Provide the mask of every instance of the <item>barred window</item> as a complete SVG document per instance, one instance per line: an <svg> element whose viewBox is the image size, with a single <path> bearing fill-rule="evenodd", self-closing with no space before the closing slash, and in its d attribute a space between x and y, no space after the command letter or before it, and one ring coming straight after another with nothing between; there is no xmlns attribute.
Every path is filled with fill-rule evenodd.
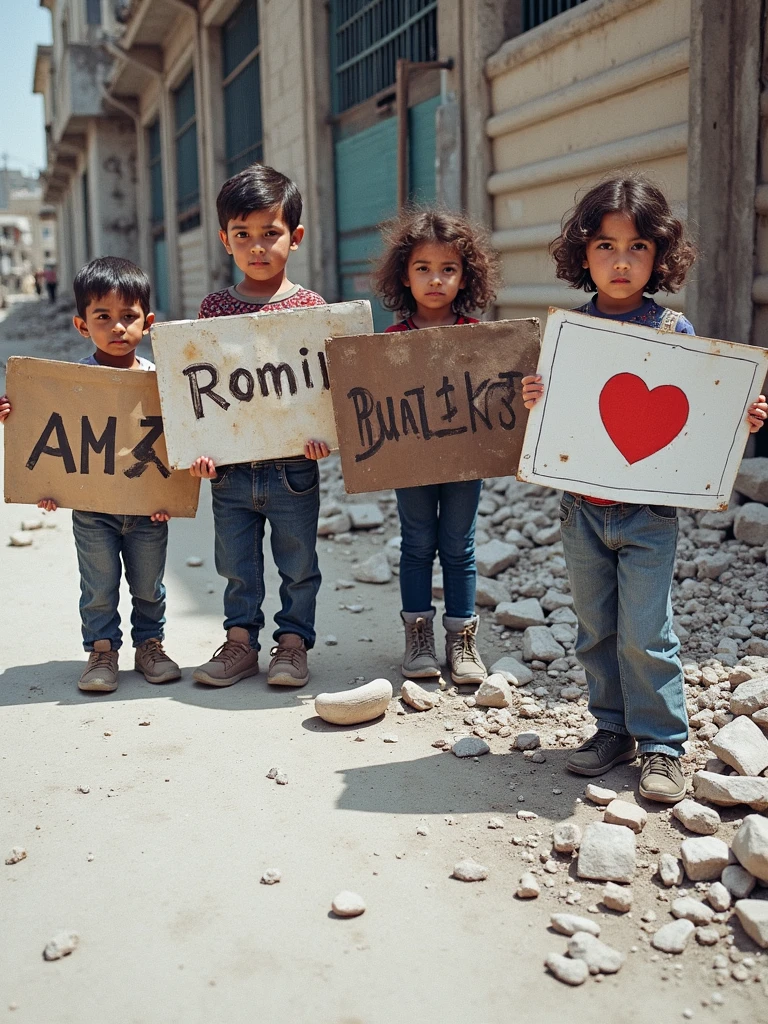
<svg viewBox="0 0 768 1024"><path fill-rule="evenodd" d="M586 0L523 0L523 31L530 30L558 15L577 6Z"/></svg>
<svg viewBox="0 0 768 1024"><path fill-rule="evenodd" d="M263 160L263 139L260 90L260 45L257 0L244 0L222 27L223 99L224 103L226 176L230 177L252 163Z"/></svg>
<svg viewBox="0 0 768 1024"><path fill-rule="evenodd" d="M177 211L180 233L198 226L200 222L199 195L199 180L197 146L197 128L194 83L194 73L190 72L173 94L174 103Z"/></svg>

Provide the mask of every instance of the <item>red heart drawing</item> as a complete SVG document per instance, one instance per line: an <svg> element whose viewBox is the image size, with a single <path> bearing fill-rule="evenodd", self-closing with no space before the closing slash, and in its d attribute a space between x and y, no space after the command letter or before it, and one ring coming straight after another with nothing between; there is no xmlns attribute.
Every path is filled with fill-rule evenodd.
<svg viewBox="0 0 768 1024"><path fill-rule="evenodd" d="M599 408L601 419L611 440L628 462L633 464L646 458L670 444L685 426L689 413L689 405L685 392L673 385L663 385L650 390L641 378L631 373L620 373L609 379L600 393Z"/></svg>

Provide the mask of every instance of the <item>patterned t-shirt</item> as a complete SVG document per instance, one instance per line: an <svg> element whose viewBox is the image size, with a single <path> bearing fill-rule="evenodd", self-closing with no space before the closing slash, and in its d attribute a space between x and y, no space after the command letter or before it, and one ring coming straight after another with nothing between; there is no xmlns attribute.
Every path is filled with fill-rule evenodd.
<svg viewBox="0 0 768 1024"><path fill-rule="evenodd" d="M136 359L138 363L138 369L145 370L155 370L155 364L148 360L142 357L137 355ZM87 357L78 361L82 364L89 365L105 366L96 359L93 353Z"/></svg>
<svg viewBox="0 0 768 1024"><path fill-rule="evenodd" d="M596 295L589 302L579 307L574 311L602 318L628 323L634 323L653 328L660 328L665 315L674 312L660 305L650 298L645 298L642 304L638 308L627 313L611 314L600 311L596 304ZM695 334L693 326L683 315L679 313L674 329L676 333Z"/></svg>
<svg viewBox="0 0 768 1024"><path fill-rule="evenodd" d="M407 317L401 321L386 328L385 333L406 331L409 330L417 330L418 328L411 317ZM474 324L480 322L476 319L468 316L459 315L453 325Z"/></svg>
<svg viewBox="0 0 768 1024"><path fill-rule="evenodd" d="M202 301L199 314L200 319L224 316L270 312L323 305L327 304L320 295L299 285L295 285L277 298L274 297L260 301L251 301L239 294L234 286L217 292L211 293Z"/></svg>

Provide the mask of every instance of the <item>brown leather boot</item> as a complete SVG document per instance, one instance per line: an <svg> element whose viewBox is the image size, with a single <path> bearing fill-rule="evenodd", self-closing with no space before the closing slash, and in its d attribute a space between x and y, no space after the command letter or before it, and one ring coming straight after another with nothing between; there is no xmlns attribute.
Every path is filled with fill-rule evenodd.
<svg viewBox="0 0 768 1024"><path fill-rule="evenodd" d="M208 662L194 670L193 679L198 682L213 686L224 687L232 685L241 679L258 674L258 651L252 648L248 631L241 627L231 627L227 632L227 640L214 654Z"/></svg>

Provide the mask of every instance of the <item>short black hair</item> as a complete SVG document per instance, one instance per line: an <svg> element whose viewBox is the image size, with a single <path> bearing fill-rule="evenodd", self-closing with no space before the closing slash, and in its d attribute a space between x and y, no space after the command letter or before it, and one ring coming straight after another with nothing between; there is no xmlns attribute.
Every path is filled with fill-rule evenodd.
<svg viewBox="0 0 768 1024"><path fill-rule="evenodd" d="M270 166L256 163L247 167L226 181L221 188L217 198L217 209L221 230L226 231L230 221L239 218L243 218L256 211L279 209L291 233L299 226L302 210L302 197L295 182Z"/></svg>
<svg viewBox="0 0 768 1024"><path fill-rule="evenodd" d="M134 263L124 258L108 256L93 260L80 269L75 278L73 286L78 315L85 319L87 307L91 302L102 298L111 292L116 292L127 304L139 303L145 316L150 312L150 281L148 275Z"/></svg>

